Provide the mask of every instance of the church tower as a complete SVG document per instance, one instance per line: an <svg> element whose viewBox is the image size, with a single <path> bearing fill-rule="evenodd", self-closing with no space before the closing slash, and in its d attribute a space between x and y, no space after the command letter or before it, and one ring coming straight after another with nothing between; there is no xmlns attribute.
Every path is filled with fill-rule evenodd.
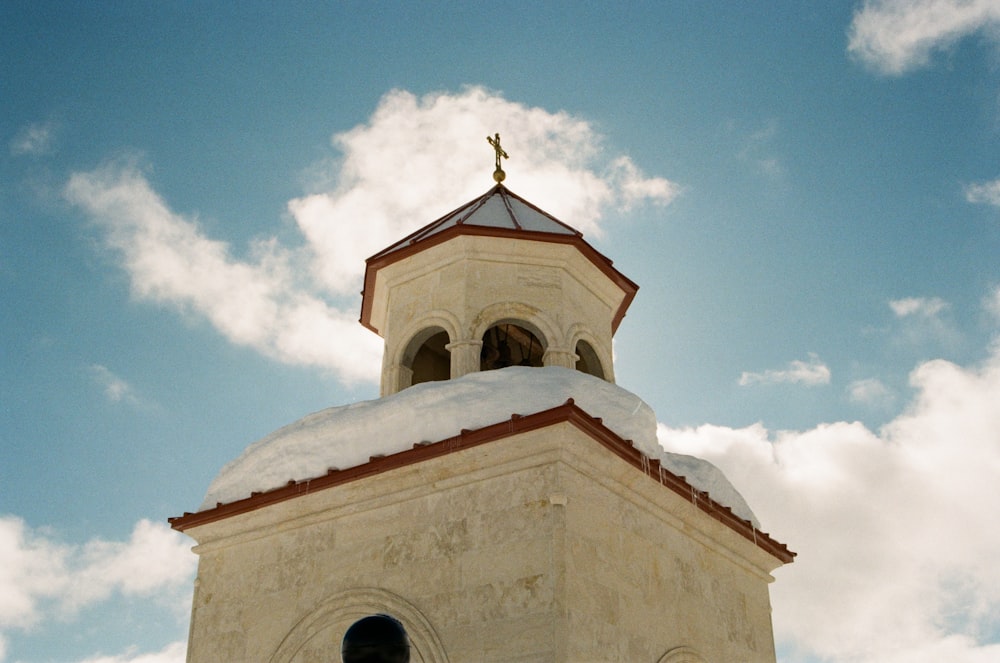
<svg viewBox="0 0 1000 663"><path fill-rule="evenodd" d="M380 399L311 414L252 445L219 473L199 510L171 520L171 525L196 540L199 559L188 650L188 662L337 663L347 629L369 615L390 615L405 631L413 663L522 662L774 663L775 659L768 591L772 571L795 555L760 529L748 507L716 468L698 459L663 452L656 440L656 415L638 397L615 385L611 341L638 289L575 230L505 188L497 134L495 187L367 260L360 322L385 339Z"/></svg>
<svg viewBox="0 0 1000 663"><path fill-rule="evenodd" d="M580 233L498 184L484 194L368 259L360 322L385 338L381 393L384 397L421 382L461 377L469 373L509 366L559 366L578 370L614 382L611 339L639 287L614 268L611 262L585 242Z"/></svg>

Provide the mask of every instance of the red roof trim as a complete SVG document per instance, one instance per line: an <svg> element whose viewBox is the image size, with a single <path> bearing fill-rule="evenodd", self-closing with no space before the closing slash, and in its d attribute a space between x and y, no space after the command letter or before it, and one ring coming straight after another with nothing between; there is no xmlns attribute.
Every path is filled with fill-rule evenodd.
<svg viewBox="0 0 1000 663"><path fill-rule="evenodd" d="M403 259L459 236L477 236L507 238L573 245L592 263L621 289L625 295L612 321L612 334L616 331L627 310L640 287L613 267L612 261L592 247L578 235L573 235L460 224L453 226L416 243L404 246L390 253L368 259L366 264L360 321L362 325L377 333L381 333L371 324L372 302L376 277L378 270Z"/></svg>
<svg viewBox="0 0 1000 663"><path fill-rule="evenodd" d="M580 232L509 190L501 184L497 184L483 195L462 205L375 254L366 260L360 323L371 331L381 334L371 321L376 275L379 269L460 235L490 236L558 243L573 245L623 291L625 296L612 320L612 334L616 331L638 290L639 286L613 267L613 262L587 243ZM500 195L514 227L503 228L488 226L468 225L464 222L494 195ZM524 230L517 221L510 202L511 198L542 215L557 225L566 229L567 233ZM463 214L452 226L439 231L439 227L453 219L459 212Z"/></svg>
<svg viewBox="0 0 1000 663"><path fill-rule="evenodd" d="M543 216L557 226L566 230L567 234L571 234L582 238L582 233L511 191L501 184L497 184L480 197L467 202L378 252L367 260L373 261L393 253L406 247L423 241L428 237L432 237L442 225L450 222L456 225L463 225L487 202L495 195L499 195L505 207L512 226L516 229L523 229L517 220L510 201L513 199Z"/></svg>
<svg viewBox="0 0 1000 663"><path fill-rule="evenodd" d="M368 463L343 470L331 469L325 475L300 481L290 480L285 486L264 492L253 492L250 497L224 504L220 503L214 508L167 519L172 528L179 531L246 513L307 494L358 480L381 473L505 438L515 434L538 429L564 422L570 423L661 485L688 500L709 516L725 525L784 563L792 563L796 554L767 534L756 529L750 522L734 514L731 509L713 500L708 493L697 489L680 476L666 469L655 459L650 459L625 440L603 425L601 419L592 417L569 399L564 405L526 416L514 414L509 420L475 430L462 430L459 435L434 443L414 445L411 449L386 456L372 457Z"/></svg>

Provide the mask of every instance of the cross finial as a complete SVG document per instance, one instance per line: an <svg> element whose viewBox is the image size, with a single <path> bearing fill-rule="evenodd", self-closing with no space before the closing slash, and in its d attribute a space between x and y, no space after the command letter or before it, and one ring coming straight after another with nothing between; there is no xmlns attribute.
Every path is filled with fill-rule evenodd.
<svg viewBox="0 0 1000 663"><path fill-rule="evenodd" d="M500 136L497 132L494 137L487 136L487 140L494 149L496 154L495 163L495 170L493 174L493 178L497 183L501 183L505 178L505 173L501 167L501 157L505 159L509 158L508 154L502 149L500 142Z"/></svg>

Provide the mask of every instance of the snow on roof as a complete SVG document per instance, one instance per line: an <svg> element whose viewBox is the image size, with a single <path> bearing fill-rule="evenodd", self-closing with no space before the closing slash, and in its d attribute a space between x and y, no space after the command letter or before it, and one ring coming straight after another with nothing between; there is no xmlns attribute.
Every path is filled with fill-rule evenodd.
<svg viewBox="0 0 1000 663"><path fill-rule="evenodd" d="M459 434L464 429L482 428L509 419L512 414L529 415L562 405L571 397L584 412L603 420L603 425L670 470L733 511L735 515L758 525L757 520L745 501L716 466L699 458L664 451L657 441L655 412L636 395L608 382L572 369L512 367L500 370L473 373L454 380L423 383L384 398L325 409L282 428L249 446L241 455L226 465L212 482L198 511L213 509L220 503L228 503L286 485L291 480L301 480L326 474L329 468L344 469L366 464L372 456L389 455L410 449L416 443L440 441Z"/></svg>

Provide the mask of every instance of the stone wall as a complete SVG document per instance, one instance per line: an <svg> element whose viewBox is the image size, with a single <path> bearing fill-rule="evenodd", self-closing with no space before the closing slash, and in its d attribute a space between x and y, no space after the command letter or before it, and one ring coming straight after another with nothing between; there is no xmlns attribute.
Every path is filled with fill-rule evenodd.
<svg viewBox="0 0 1000 663"><path fill-rule="evenodd" d="M776 560L621 459L574 426L563 422L369 477L187 530L199 543L200 563L193 608L188 660L192 663L231 661L290 663L336 663L342 634L353 621L367 614L386 612L402 620L412 638L414 663L657 661L670 650L685 646L718 663L774 662L767 585Z"/></svg>

